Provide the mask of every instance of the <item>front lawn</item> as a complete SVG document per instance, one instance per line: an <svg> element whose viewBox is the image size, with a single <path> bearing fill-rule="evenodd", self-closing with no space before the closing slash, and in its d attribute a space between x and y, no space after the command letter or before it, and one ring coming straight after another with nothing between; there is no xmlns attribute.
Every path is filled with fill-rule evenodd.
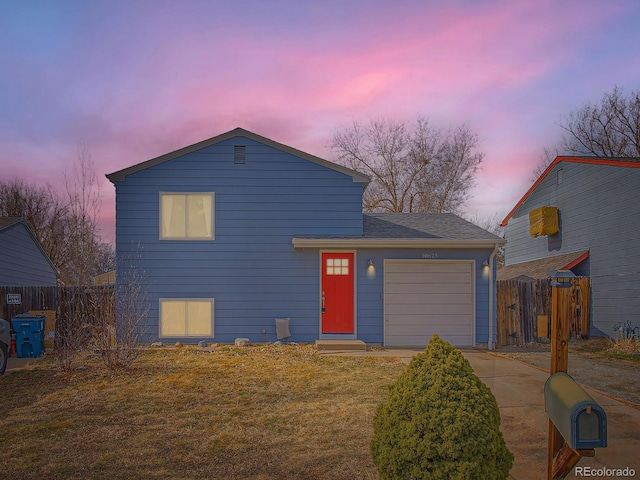
<svg viewBox="0 0 640 480"><path fill-rule="evenodd" d="M46 357L36 365L0 378L0 464L3 478L22 479L286 479L373 479L378 477L369 453L369 444L373 434L372 420L376 406L387 398L387 386L394 382L405 367L399 360L391 358L320 356L313 346L269 346L225 347L210 353L194 348L149 350L128 372L110 373L95 359L87 358L73 373L60 373Z"/></svg>

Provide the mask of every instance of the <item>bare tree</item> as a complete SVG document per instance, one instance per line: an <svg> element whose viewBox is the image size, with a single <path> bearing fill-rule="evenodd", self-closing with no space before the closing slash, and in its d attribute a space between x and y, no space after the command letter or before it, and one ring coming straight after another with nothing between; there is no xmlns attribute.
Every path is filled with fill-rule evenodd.
<svg viewBox="0 0 640 480"><path fill-rule="evenodd" d="M66 246L67 239L68 213L67 205L53 190L50 186L42 187L30 184L20 179L15 178L0 182L0 215L5 216L24 218L54 265L61 271L66 263L68 250Z"/></svg>
<svg viewBox="0 0 640 480"><path fill-rule="evenodd" d="M114 305L116 309L106 309L96 313L97 325L95 337L95 344L106 366L112 370L126 368L130 366L139 356L141 352L140 345L146 330L147 317L150 309L150 303L147 293L147 280L146 273L141 266L141 248L139 245L130 255L126 255L120 260L117 271L118 279L115 290L104 290L113 294L113 303L102 302L101 305Z"/></svg>
<svg viewBox="0 0 640 480"><path fill-rule="evenodd" d="M631 159L640 159L640 90L632 91L629 95L625 96L622 88L616 86L611 91L604 94L599 103L588 103L579 109L562 116L558 125L564 130L562 139L557 147L545 150L545 156L534 172L539 176L557 155L577 155Z"/></svg>
<svg viewBox="0 0 640 480"><path fill-rule="evenodd" d="M21 179L0 180L0 215L24 218L32 230L45 251L59 272L59 281L66 285L91 285L94 276L114 268L114 252L111 246L100 241L98 222L100 207L100 193L93 163L86 148L81 148L76 162L69 173L65 173L64 182L66 189L66 196L55 192L50 186L43 187L30 184Z"/></svg>
<svg viewBox="0 0 640 480"><path fill-rule="evenodd" d="M332 149L339 162L368 175L373 179L363 195L363 209L367 212L455 212L461 208L473 183L475 174L484 154L475 151L479 139L465 126L458 127L452 132L445 133L431 126L426 118L419 117L410 131L405 124L388 119L374 119L366 126L356 122L350 127L337 131L333 138Z"/></svg>
<svg viewBox="0 0 640 480"><path fill-rule="evenodd" d="M70 249L68 257L69 269L68 267L69 277L67 281L74 285L89 285L96 274L96 266L100 250L98 218L100 213L101 203L100 191L93 161L86 147L81 147L78 152L78 156L70 172L65 171L65 185L68 198L68 240Z"/></svg>
<svg viewBox="0 0 640 480"><path fill-rule="evenodd" d="M504 239L504 227L500 227L501 219L497 213L487 216L481 216L476 213L472 215L466 215L465 219L474 224ZM499 269L504 265L504 260L505 248L503 244L502 246L498 247L498 252L496 256L496 263Z"/></svg>
<svg viewBox="0 0 640 480"><path fill-rule="evenodd" d="M92 336L93 325L95 321L93 303L85 287L75 286L63 290L61 300L57 308L56 319L56 334L54 344L54 350L60 368L65 371L71 370L75 362L82 353L86 352Z"/></svg>

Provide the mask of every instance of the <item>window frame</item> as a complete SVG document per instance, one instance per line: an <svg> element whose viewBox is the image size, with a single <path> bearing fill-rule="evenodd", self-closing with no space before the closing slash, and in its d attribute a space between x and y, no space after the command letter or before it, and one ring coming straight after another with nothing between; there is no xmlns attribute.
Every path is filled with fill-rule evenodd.
<svg viewBox="0 0 640 480"><path fill-rule="evenodd" d="M183 192L161 191L159 194L158 202L159 224L159 241L181 241L204 242L215 241L215 208L216 204L215 199L215 192ZM209 196L211 200L211 237L188 237L188 216L187 209L188 202L187 198L190 196ZM185 236L167 236L163 235L163 196L185 196Z"/></svg>
<svg viewBox="0 0 640 480"><path fill-rule="evenodd" d="M213 297L205 298L180 298L164 297L158 299L158 338L214 338L215 334L215 300ZM182 333L173 335L164 335L162 326L163 308L163 302L184 302L185 314L186 315L188 311L187 307L189 302L209 302L211 306L210 331L210 335L201 333L189 334L186 331ZM188 317L186 319L186 330L188 330Z"/></svg>

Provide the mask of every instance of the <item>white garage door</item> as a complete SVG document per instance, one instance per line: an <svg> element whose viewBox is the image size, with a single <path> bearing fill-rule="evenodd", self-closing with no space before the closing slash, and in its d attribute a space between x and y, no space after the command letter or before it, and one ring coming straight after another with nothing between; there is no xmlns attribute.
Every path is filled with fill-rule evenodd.
<svg viewBox="0 0 640 480"><path fill-rule="evenodd" d="M384 260L384 337L386 346L408 346L425 348L434 333L456 346L474 346L474 320L475 304L474 300L473 261L406 260Z"/></svg>

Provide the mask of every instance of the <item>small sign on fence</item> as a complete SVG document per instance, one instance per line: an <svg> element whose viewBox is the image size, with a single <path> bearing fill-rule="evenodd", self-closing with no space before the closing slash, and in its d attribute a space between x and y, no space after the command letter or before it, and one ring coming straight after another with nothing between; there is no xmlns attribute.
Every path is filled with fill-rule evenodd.
<svg viewBox="0 0 640 480"><path fill-rule="evenodd" d="M6 304L11 305L19 305L22 303L21 300L21 294L7 294L6 297Z"/></svg>

